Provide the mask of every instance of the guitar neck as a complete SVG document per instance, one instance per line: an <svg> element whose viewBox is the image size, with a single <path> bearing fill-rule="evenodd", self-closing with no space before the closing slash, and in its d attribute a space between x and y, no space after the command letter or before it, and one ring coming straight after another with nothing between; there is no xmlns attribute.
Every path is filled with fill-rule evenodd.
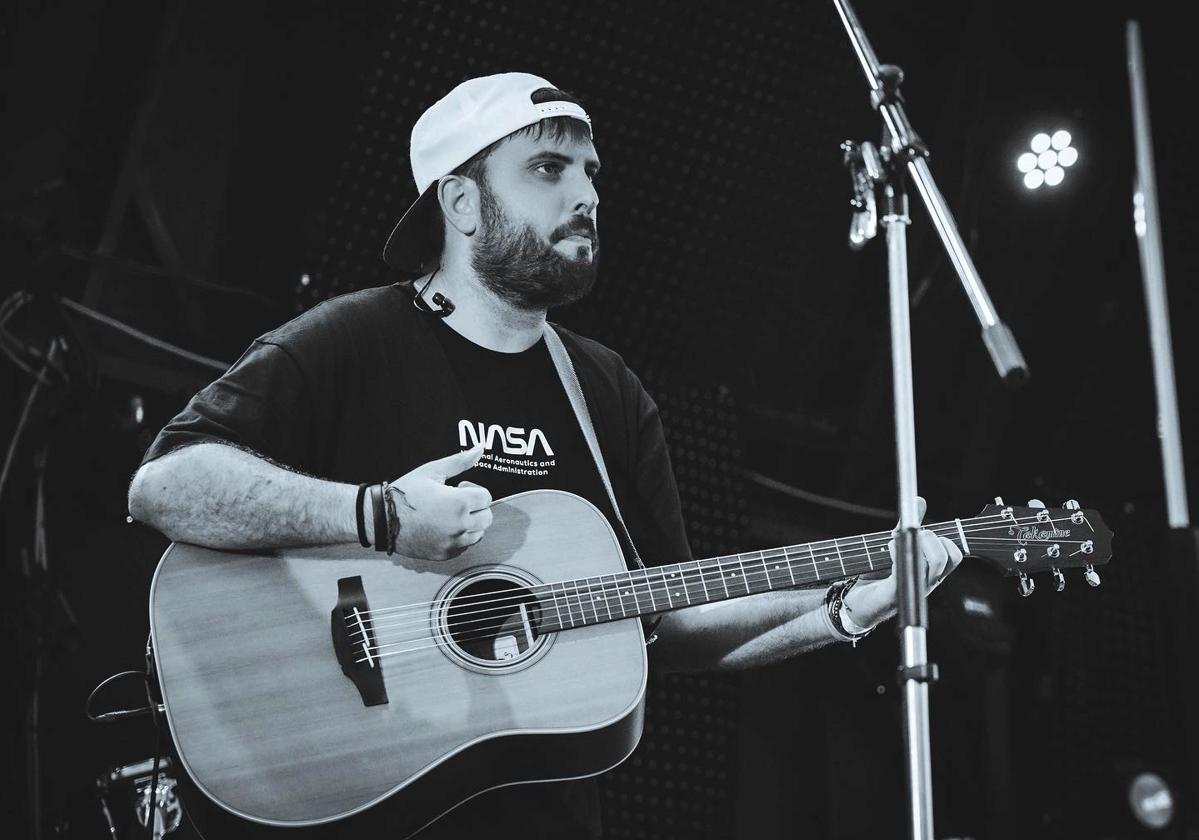
<svg viewBox="0 0 1199 840"><path fill-rule="evenodd" d="M887 571L893 566L888 547L892 532L886 531L634 570L603 576L545 584L533 589L541 605L543 631L558 631L669 611L777 590L808 587L856 575ZM964 553L968 553L968 532L973 520L967 519L922 526L954 541Z"/></svg>

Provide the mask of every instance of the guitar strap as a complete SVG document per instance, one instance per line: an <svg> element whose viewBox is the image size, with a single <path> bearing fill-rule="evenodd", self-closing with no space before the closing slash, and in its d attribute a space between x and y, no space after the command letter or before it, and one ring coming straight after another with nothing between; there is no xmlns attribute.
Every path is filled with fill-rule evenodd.
<svg viewBox="0 0 1199 840"><path fill-rule="evenodd" d="M638 569L646 570L646 566L640 557L619 509L581 387L572 362L565 347L557 333L547 321L544 325L544 337L552 359L589 448L617 520L621 527ZM658 615L647 632L647 645L656 640L655 629L662 618Z"/></svg>

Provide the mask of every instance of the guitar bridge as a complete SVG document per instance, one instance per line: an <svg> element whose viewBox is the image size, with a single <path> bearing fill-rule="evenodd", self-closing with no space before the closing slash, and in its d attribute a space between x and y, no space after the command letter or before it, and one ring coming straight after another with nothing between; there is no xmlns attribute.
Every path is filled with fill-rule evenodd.
<svg viewBox="0 0 1199 840"><path fill-rule="evenodd" d="M386 692L373 624L361 577L355 576L338 579L338 602L332 611L331 626L333 647L342 671L355 684L366 707L389 703Z"/></svg>

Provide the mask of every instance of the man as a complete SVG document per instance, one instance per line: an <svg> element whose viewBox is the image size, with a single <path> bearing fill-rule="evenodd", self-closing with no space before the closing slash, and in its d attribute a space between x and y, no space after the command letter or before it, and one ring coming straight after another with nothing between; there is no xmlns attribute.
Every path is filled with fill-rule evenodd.
<svg viewBox="0 0 1199 840"><path fill-rule="evenodd" d="M444 561L486 537L492 500L537 487L569 490L593 502L608 518L628 557L656 564L690 560L677 491L656 406L618 355L597 343L556 327L581 384L620 514L615 511L542 334L548 310L582 298L595 281L599 249L595 176L600 167L588 116L578 101L534 75L511 73L465 81L424 113L412 132L411 161L419 197L388 238L386 262L417 277L416 282L340 296L256 340L229 372L197 395L152 444L130 487L130 512L174 540L227 549L370 541L379 507L359 492L359 484L390 480L395 550L403 556ZM787 591L666 613L656 631L655 667L696 670L742 668L778 661L832 641L859 638L894 612L895 582L889 578L860 583L826 605L825 592ZM477 797L433 825L425 836L461 836L475 825L503 837L509 825L523 836L600 836L595 786L578 782L510 787ZM954 544L922 531L918 543L933 586L962 559Z"/></svg>

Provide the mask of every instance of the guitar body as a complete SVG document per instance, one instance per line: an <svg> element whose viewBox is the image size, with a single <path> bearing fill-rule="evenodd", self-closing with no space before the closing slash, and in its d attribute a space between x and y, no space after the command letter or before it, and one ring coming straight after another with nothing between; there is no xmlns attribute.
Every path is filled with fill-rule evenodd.
<svg viewBox="0 0 1199 840"><path fill-rule="evenodd" d="M573 494L541 490L513 496L493 504L494 520L482 541L452 561L432 563L376 553L355 544L235 554L175 543L165 552L151 587L150 616L155 663L176 753L193 784L228 815L265 828L311 829L364 812L387 799L387 828L407 836L470 797L499 785L597 775L629 756L641 732L648 663L639 620L613 621L542 635L525 587L626 571L613 530L595 507ZM470 635L481 620L476 604L500 604L487 613L484 642Z"/></svg>

